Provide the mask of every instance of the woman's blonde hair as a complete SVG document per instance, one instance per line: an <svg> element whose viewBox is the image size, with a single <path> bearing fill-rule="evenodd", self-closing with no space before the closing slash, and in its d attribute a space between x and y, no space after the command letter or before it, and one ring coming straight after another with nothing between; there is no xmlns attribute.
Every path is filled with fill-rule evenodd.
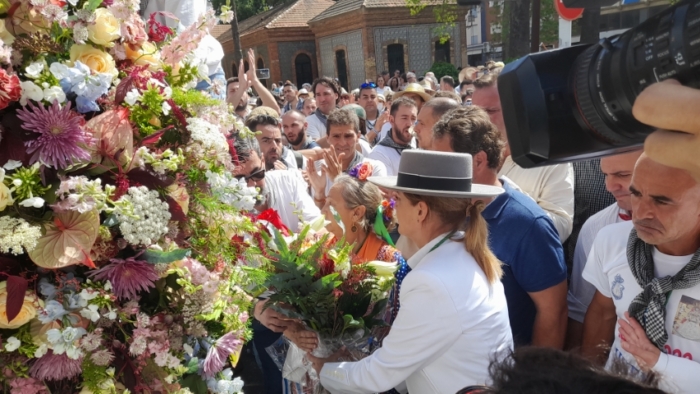
<svg viewBox="0 0 700 394"><path fill-rule="evenodd" d="M345 203L346 208L350 209L354 209L359 206L365 206L365 214L358 224L366 231L369 231L375 220L378 210L383 198L381 192L377 186L368 182L360 181L356 178L344 174L335 179L334 184L342 187L341 191L341 195Z"/></svg>
<svg viewBox="0 0 700 394"><path fill-rule="evenodd" d="M491 284L499 280L503 274L501 263L489 248L488 243L488 229L487 224L481 213L485 206L483 202L470 199L448 198L431 196L427 196L405 193L405 196L413 206L422 201L428 206L429 212L437 215L442 222L448 225L455 231L463 229L467 221L464 240L465 248L474 258Z"/></svg>

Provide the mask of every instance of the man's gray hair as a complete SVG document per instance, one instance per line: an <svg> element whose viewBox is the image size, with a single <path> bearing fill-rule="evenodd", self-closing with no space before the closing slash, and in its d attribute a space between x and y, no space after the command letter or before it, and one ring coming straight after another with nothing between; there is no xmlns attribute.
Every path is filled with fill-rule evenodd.
<svg viewBox="0 0 700 394"><path fill-rule="evenodd" d="M453 109L457 108L461 106L459 102L451 98L445 97L440 97L436 98L433 98L423 105L423 109L427 108L431 108L433 118L434 118L439 120L444 114Z"/></svg>
<svg viewBox="0 0 700 394"><path fill-rule="evenodd" d="M241 137L239 133L234 137L234 141L233 145L235 149L235 155L238 156L234 158L241 162L245 162L249 160L253 152L257 153L258 157L262 159L262 152L256 137Z"/></svg>

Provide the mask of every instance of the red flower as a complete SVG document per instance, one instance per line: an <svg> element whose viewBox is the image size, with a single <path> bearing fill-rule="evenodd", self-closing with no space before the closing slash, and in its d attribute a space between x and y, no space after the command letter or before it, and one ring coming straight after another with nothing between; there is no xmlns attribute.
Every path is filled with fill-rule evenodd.
<svg viewBox="0 0 700 394"><path fill-rule="evenodd" d="M15 74L9 75L4 69L0 69L0 110L6 108L11 102L19 100L21 96L21 90L19 78Z"/></svg>

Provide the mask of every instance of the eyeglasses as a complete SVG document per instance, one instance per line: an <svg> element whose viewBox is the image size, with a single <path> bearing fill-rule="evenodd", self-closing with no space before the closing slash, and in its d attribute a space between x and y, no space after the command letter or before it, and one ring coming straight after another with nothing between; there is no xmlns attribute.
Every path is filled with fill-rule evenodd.
<svg viewBox="0 0 700 394"><path fill-rule="evenodd" d="M371 82L367 83L363 83L360 87L360 89L373 89L377 88L377 86L374 82Z"/></svg>
<svg viewBox="0 0 700 394"><path fill-rule="evenodd" d="M239 180L244 179L247 183L250 179L256 182L260 181L265 178L265 173L266 171L263 167L259 170L254 172L247 176L243 175L238 175L234 177Z"/></svg>

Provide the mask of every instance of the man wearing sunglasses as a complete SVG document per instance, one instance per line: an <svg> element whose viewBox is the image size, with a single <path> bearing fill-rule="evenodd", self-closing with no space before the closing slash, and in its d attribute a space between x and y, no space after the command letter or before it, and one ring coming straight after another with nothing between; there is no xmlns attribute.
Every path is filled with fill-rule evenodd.
<svg viewBox="0 0 700 394"><path fill-rule="evenodd" d="M366 135L374 130L377 119L380 114L378 110L377 89L377 85L373 82L369 82L361 84L359 91L359 100L358 104L365 110L366 120L366 129L362 135Z"/></svg>
<svg viewBox="0 0 700 394"><path fill-rule="evenodd" d="M251 131L256 132L256 136L261 149L265 157L265 169L269 171L278 170L297 169L297 162L292 151L284 146L282 134L282 121L273 109L264 106L254 109L246 120L245 124Z"/></svg>
<svg viewBox="0 0 700 394"><path fill-rule="evenodd" d="M300 231L300 217L305 222L312 222L322 215L310 195L306 192L307 186L301 177L292 171L267 171L264 162L264 155L261 151L257 139L236 137L234 143L238 163L234 175L239 179L245 179L249 187L256 187L260 189L261 198L256 208L259 212L272 208L278 212L282 221L291 231L296 232Z"/></svg>

